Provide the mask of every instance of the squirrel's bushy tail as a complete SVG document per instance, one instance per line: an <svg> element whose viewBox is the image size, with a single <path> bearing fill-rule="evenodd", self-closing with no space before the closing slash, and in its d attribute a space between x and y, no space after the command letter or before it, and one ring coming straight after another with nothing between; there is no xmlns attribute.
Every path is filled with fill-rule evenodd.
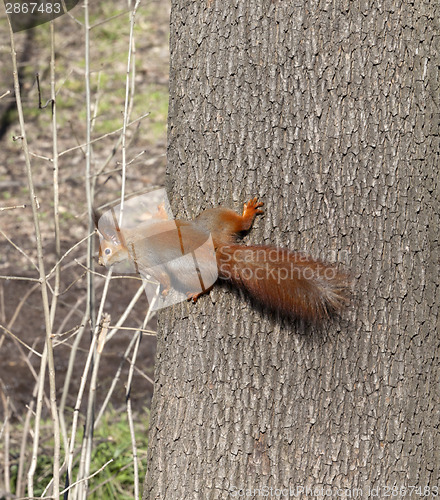
<svg viewBox="0 0 440 500"><path fill-rule="evenodd" d="M339 312L348 302L350 288L348 276L333 266L313 259L300 253L269 246L254 246L228 245L217 248L217 260L220 278L228 281L245 290L263 304L273 310L280 311L284 314L309 321L318 321Z"/></svg>

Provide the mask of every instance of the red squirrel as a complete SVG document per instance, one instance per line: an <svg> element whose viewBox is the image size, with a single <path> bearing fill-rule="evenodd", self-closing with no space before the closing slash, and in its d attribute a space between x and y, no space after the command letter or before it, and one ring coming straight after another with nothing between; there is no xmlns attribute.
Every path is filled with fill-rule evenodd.
<svg viewBox="0 0 440 500"><path fill-rule="evenodd" d="M98 232L102 235L98 262L106 266L129 259L134 263L137 272L153 276L160 284L163 296L167 294L171 286L186 293L189 300L195 303L200 296L212 288L200 288L200 273L194 273L194 267L183 264L178 258L196 252L211 235L216 257L218 277L246 291L265 306L284 315L313 322L321 320L339 312L348 301L349 289L347 275L335 267L299 253L272 246L239 245L236 239L250 230L256 216L263 213L261 209L263 203L254 198L244 204L243 214L239 215L235 211L221 207L206 210L192 221L166 220L168 214L159 206L158 212L145 224L132 228L120 229L114 216L112 221L100 219ZM199 267L209 269L207 262L213 256L199 252L197 258ZM97 227L99 217L95 213L95 223Z"/></svg>

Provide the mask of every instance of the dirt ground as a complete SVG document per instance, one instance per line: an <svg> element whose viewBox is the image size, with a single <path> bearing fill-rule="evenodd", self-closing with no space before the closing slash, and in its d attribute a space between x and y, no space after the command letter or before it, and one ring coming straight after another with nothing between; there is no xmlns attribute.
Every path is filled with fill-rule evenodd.
<svg viewBox="0 0 440 500"><path fill-rule="evenodd" d="M168 82L169 3L154 0L139 8L135 29L135 58L136 74L131 121L149 112L151 114L129 127L127 138L127 194L164 184ZM91 8L91 35L90 54L93 125L92 139L100 139L93 143L92 168L94 174L102 171L97 178L95 200L97 206L117 200L121 190L119 134L110 133L121 127L124 105L129 26L126 1L117 0L111 3L97 2ZM84 147L86 132L86 107L84 75L84 27L68 15L55 20L57 112L58 131L61 255L88 234L86 208ZM14 95L9 35L4 12L0 12L0 96L9 91L0 101L0 208L26 205L26 207L0 211L0 276L38 278L38 272L30 261L37 262L35 235ZM42 105L50 98L50 38L49 23L14 35L18 62L27 138L32 156L33 177L38 199L46 274L56 262L54 237L52 161L53 141L51 106L38 110L39 95L35 74L39 74ZM61 277L61 292L55 318L54 331L63 342L55 350L57 388L61 391L73 337L69 334L80 322L85 305L86 273L81 264L85 264L86 246L83 242L65 259ZM21 340L39 352L43 349L45 332L40 289L36 282L0 278L0 323ZM0 383L16 415L22 414L32 397L35 379L28 364L38 371L39 358L0 329ZM133 332L121 330L105 347L99 373L98 401L103 399ZM111 324L115 323L139 286L135 280L112 281L105 310L111 314ZM136 366L152 379L155 351L155 337L144 337ZM136 373L131 394L134 405L139 409L150 403L153 385ZM86 333L83 339L67 404L73 406L91 334ZM147 298L143 297L125 324L133 327L141 324L148 306ZM116 407L125 404L125 385L128 370L126 365L111 403ZM84 17L81 1L71 14L82 22ZM96 276L97 304L102 292L103 279ZM25 257L16 247L22 249L29 258ZM148 328L155 329L155 319Z"/></svg>

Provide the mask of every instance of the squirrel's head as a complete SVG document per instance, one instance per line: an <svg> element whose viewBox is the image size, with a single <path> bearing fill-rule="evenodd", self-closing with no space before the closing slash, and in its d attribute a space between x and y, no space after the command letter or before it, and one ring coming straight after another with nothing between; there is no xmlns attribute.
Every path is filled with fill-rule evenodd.
<svg viewBox="0 0 440 500"><path fill-rule="evenodd" d="M98 213L94 210L94 221L100 240L99 258L98 263L107 267L122 261L129 257L128 251L121 231L117 224L117 221L110 221L106 216L100 217Z"/></svg>
<svg viewBox="0 0 440 500"><path fill-rule="evenodd" d="M109 238L98 231L100 238L100 245L98 263L107 267L113 264L123 261L129 257L128 252L125 246L116 238Z"/></svg>

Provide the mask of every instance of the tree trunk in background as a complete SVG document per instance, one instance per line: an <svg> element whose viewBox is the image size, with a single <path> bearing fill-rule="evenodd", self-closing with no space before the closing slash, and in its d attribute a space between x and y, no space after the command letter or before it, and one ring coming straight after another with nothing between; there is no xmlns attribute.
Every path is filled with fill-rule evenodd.
<svg viewBox="0 0 440 500"><path fill-rule="evenodd" d="M151 425L148 467L143 499L232 499L241 488L302 488L362 488L364 498L373 486L385 498L388 487L422 487L422 493L440 486L439 310L440 302L439 253L439 28L439 2L277 1L172 1L168 173L168 191L176 216L192 218L205 208L222 204L241 211L243 201L257 195L265 202L266 216L258 219L246 242L273 243L347 265L353 271L355 295L351 309L340 320L320 328L303 328L284 320L272 319L239 294L222 285L193 305L184 302L161 313Z"/></svg>

